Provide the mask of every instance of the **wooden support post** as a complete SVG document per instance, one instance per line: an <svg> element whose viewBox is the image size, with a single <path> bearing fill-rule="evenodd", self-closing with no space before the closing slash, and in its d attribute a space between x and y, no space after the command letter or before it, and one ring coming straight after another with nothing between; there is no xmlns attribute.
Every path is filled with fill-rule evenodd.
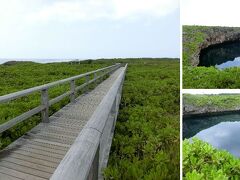
<svg viewBox="0 0 240 180"><path fill-rule="evenodd" d="M94 81L95 79L94 83L96 87L97 84L97 79L96 81L97 77L97 73L95 71L94 76Z"/></svg>
<svg viewBox="0 0 240 180"><path fill-rule="evenodd" d="M103 75L101 79L101 83L104 79L104 76ZM105 71L105 70L102 71L102 75L106 72Z"/></svg>
<svg viewBox="0 0 240 180"><path fill-rule="evenodd" d="M41 92L41 103L43 107L44 105L44 108L41 112L41 114L42 122L47 123L49 122L49 100L48 93L48 89L43 89Z"/></svg>
<svg viewBox="0 0 240 180"><path fill-rule="evenodd" d="M84 82L88 83L90 79L89 75L86 75L86 81ZM89 85L86 85L85 92L87 93L89 90Z"/></svg>
<svg viewBox="0 0 240 180"><path fill-rule="evenodd" d="M76 95L75 86L75 80L71 80L70 83L70 89L71 93L70 98L71 103L73 103L75 100Z"/></svg>
<svg viewBox="0 0 240 180"><path fill-rule="evenodd" d="M115 67L111 68L110 67L109 74L110 76L114 71Z"/></svg>
<svg viewBox="0 0 240 180"><path fill-rule="evenodd" d="M118 109L117 111L118 107L118 94L117 94L115 99L111 110L111 113L114 117L113 121L114 119L113 125L111 131L112 135L113 134L115 129L117 117L118 114L117 113Z"/></svg>
<svg viewBox="0 0 240 180"><path fill-rule="evenodd" d="M99 170L99 158L100 146L99 144L93 161L89 174L87 179L90 180L98 180Z"/></svg>

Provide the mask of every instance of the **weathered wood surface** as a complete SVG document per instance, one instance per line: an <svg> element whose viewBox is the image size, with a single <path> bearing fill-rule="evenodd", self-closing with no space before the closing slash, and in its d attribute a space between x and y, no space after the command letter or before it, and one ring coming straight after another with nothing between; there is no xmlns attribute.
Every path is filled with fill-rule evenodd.
<svg viewBox="0 0 240 180"><path fill-rule="evenodd" d="M117 116L118 106L120 101L120 97L122 85L124 78L126 67L124 67L112 86L104 97L99 105L94 112L90 119L84 127L81 132L78 136L68 152L56 170L50 180L73 180L80 179L78 180L93 179L101 179L101 172L102 168L106 166L108 156L111 144L113 133L115 126L115 121Z"/></svg>
<svg viewBox="0 0 240 180"><path fill-rule="evenodd" d="M49 123L41 123L38 125L25 135L0 152L0 180L5 179L14 180L18 179L35 180L49 179L53 174L66 154L72 146L74 146L76 139L80 134L85 134L85 130L83 128L89 120L101 102L123 72L124 68L119 68L107 79L100 84L92 91L82 95L75 100L74 102L67 105L59 111L49 118ZM90 134L90 137L86 137L96 141L101 137L97 130L96 132ZM90 147L92 142L86 144ZM92 151L97 151L97 149L92 149ZM96 155L96 152L92 153Z"/></svg>

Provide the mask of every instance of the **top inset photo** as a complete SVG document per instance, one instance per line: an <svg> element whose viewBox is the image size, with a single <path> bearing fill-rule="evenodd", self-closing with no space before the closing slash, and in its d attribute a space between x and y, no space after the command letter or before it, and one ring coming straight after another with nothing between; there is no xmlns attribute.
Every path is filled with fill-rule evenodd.
<svg viewBox="0 0 240 180"><path fill-rule="evenodd" d="M182 57L183 65L182 63L183 85L184 89L240 89L240 24L234 14L237 7L239 7L237 1L230 0L232 5L231 11L227 12L223 3L214 0L210 2L206 0L198 1L200 2L184 0L182 2L182 44ZM211 9L217 4L218 8Z"/></svg>

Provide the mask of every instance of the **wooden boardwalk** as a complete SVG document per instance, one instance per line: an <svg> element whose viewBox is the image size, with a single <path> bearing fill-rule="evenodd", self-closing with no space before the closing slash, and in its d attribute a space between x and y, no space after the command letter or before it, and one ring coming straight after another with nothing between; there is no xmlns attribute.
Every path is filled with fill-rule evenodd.
<svg viewBox="0 0 240 180"><path fill-rule="evenodd" d="M96 109L119 75L125 68L120 67L104 81L93 90L80 96L72 103L68 104L49 118L49 123L42 122L26 134L0 152L0 180L37 180L50 179L52 175L70 148L73 143Z"/></svg>

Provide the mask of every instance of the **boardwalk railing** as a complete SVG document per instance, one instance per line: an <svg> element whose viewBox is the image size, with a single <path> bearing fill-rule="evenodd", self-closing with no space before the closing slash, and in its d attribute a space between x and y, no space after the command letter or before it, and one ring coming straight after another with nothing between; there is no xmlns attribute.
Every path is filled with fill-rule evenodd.
<svg viewBox="0 0 240 180"><path fill-rule="evenodd" d="M120 101L121 97L122 86L124 81L125 73L127 68L127 64L121 73L118 77L97 108L86 125L84 127L67 153L55 171L50 180L75 180L98 179L103 179L102 175L102 171L104 167L106 167L110 150L113 135Z"/></svg>
<svg viewBox="0 0 240 180"><path fill-rule="evenodd" d="M121 64L117 63L117 64L100 69L68 78L43 85L20 91L6 95L2 96L0 96L0 103L4 103L21 97L26 96L35 92L41 92L41 105L30 110L16 117L1 125L0 126L0 133L1 133L12 127L17 124L27 119L40 112L41 112L42 123L43 122L49 122L49 107L54 104L60 101L64 98L68 96L70 96L70 102L74 102L77 92L82 89L86 87L90 84L94 82L108 74L110 74L121 66ZM50 100L48 94L48 90L53 87L61 84L65 84L66 83L70 83L70 91L66 92L63 94L55 98ZM86 82L77 87L75 81L81 78L86 78ZM94 79L90 79L90 75L94 75Z"/></svg>

